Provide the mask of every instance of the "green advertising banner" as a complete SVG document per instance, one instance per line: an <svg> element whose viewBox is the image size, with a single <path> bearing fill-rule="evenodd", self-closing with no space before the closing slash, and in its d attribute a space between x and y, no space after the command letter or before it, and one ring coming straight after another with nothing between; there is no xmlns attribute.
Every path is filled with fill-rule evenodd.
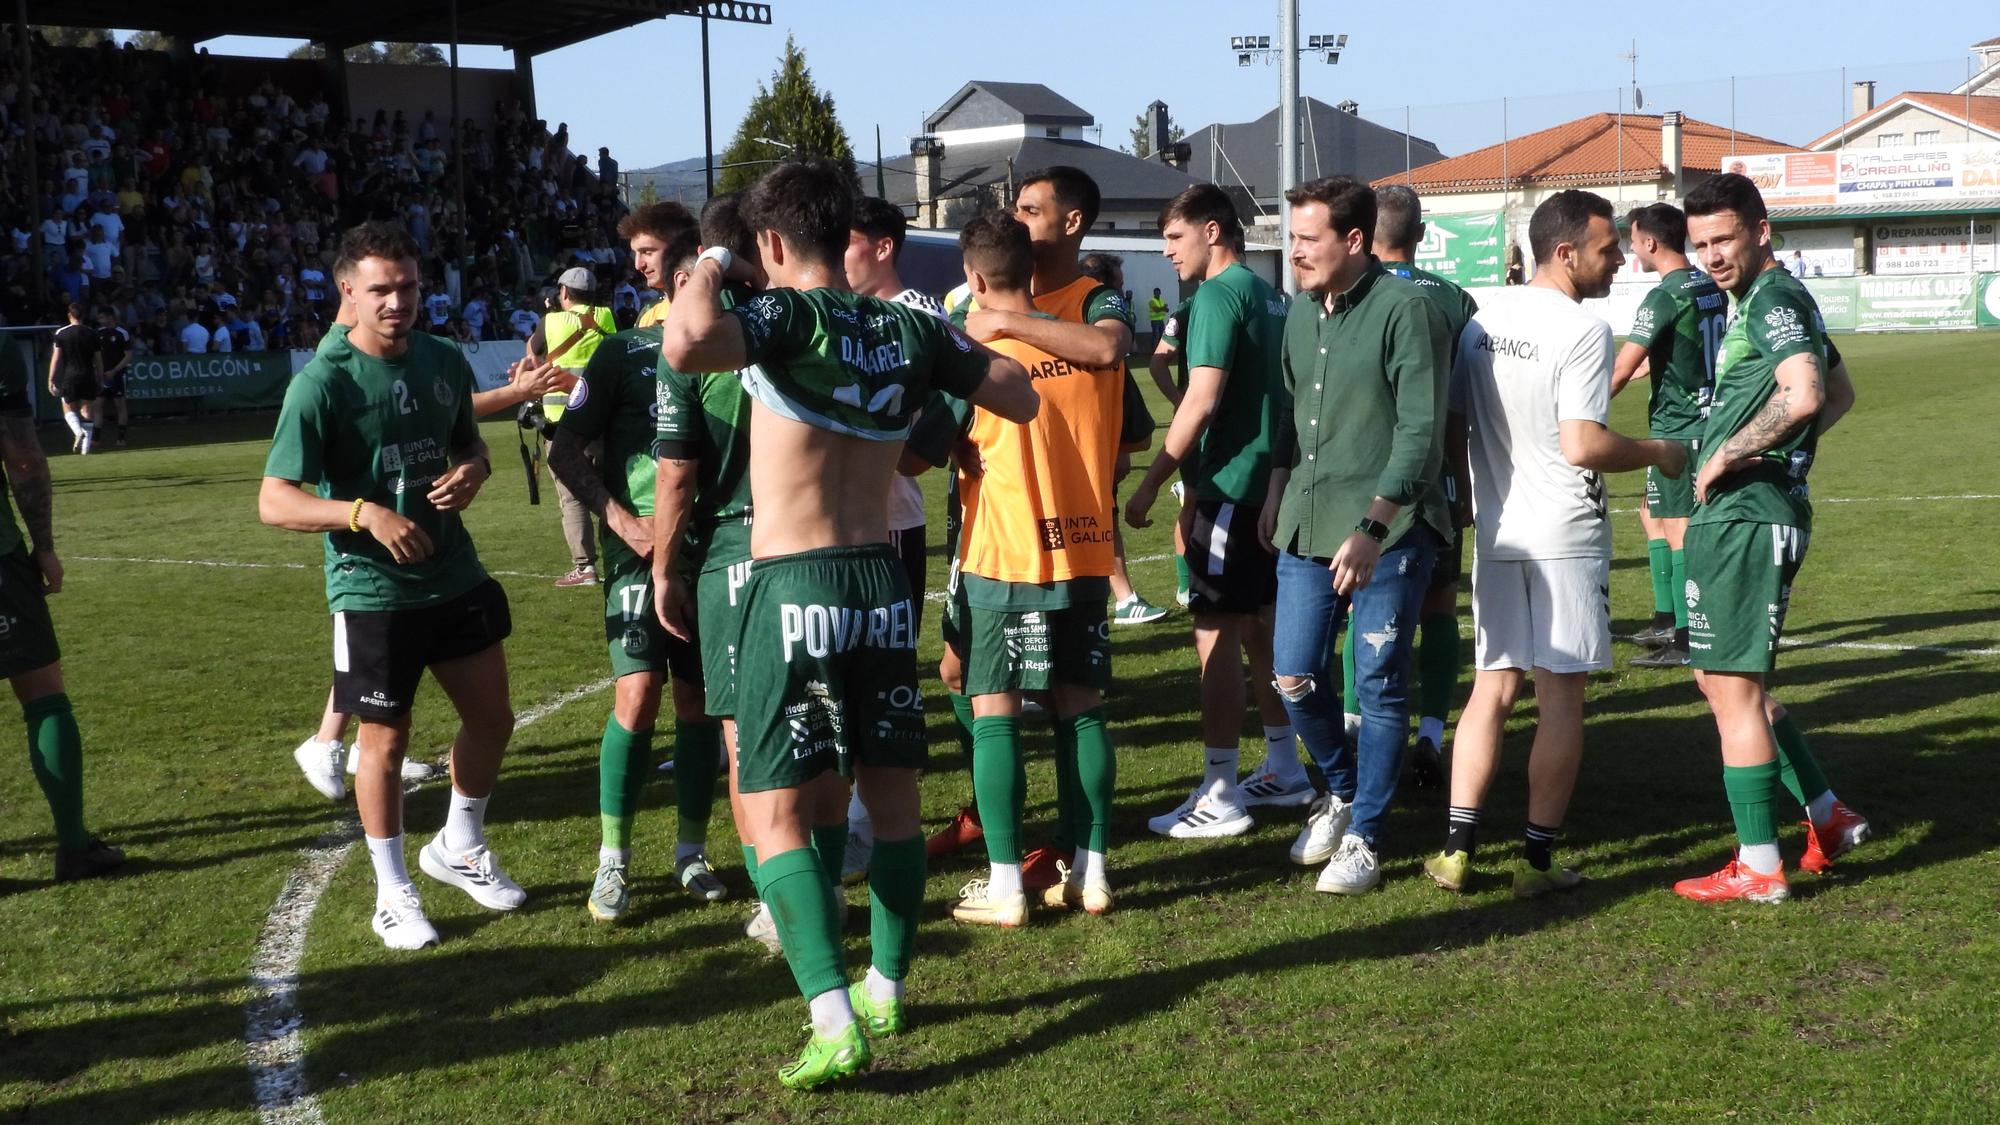
<svg viewBox="0 0 2000 1125"><path fill-rule="evenodd" d="M1826 328L1832 332L1852 332L1858 329L1857 296L1855 278L1810 278L1804 282L1818 305Z"/></svg>
<svg viewBox="0 0 2000 1125"><path fill-rule="evenodd" d="M1959 329L1975 327L1975 292L1979 287L1976 274L1908 277L1864 277L1853 279L1856 289L1856 331Z"/></svg>
<svg viewBox="0 0 2000 1125"><path fill-rule="evenodd" d="M1989 273L1981 276L1979 284L1980 296L1976 312L1977 324L1982 327L2000 327L2000 273Z"/></svg>
<svg viewBox="0 0 2000 1125"><path fill-rule="evenodd" d="M1504 284L1504 216L1500 211L1480 214L1427 215L1425 235L1414 254L1417 266L1462 287L1497 286Z"/></svg>
<svg viewBox="0 0 2000 1125"><path fill-rule="evenodd" d="M199 409L206 411L274 409L281 404L292 370L292 358L289 352L243 353L146 357L135 359L126 370L125 381L128 399L140 410L145 403L175 400L184 408L190 400L199 400Z"/></svg>

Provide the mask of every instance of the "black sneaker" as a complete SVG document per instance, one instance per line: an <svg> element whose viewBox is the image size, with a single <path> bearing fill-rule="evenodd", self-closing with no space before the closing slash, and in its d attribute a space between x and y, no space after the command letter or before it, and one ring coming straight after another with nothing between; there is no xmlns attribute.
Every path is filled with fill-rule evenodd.
<svg viewBox="0 0 2000 1125"><path fill-rule="evenodd" d="M1427 790L1441 787L1445 779L1441 751L1436 742L1428 738L1419 738L1416 742L1410 759L1411 781L1416 788Z"/></svg>
<svg viewBox="0 0 2000 1125"><path fill-rule="evenodd" d="M1689 650L1670 643L1657 646L1648 652L1633 658L1628 662L1629 666L1645 668L1675 668L1687 666L1690 661Z"/></svg>
<svg viewBox="0 0 2000 1125"><path fill-rule="evenodd" d="M56 850L54 864L54 877L56 882L66 882L108 874L122 865L126 857L120 849L105 844L93 837L86 846L79 848L66 848L59 846Z"/></svg>
<svg viewBox="0 0 2000 1125"><path fill-rule="evenodd" d="M1627 638L1635 644L1651 647L1656 647L1672 644L1676 630L1670 617L1665 624L1653 623Z"/></svg>

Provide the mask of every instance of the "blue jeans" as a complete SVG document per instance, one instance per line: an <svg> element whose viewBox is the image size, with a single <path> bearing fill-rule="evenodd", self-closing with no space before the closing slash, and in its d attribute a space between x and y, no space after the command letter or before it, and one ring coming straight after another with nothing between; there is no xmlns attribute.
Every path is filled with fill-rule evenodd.
<svg viewBox="0 0 2000 1125"><path fill-rule="evenodd" d="M1407 685L1417 621L1441 540L1435 531L1420 523L1384 551L1368 585L1345 597L1334 593L1328 562L1280 552L1277 563L1278 583L1272 666L1275 676L1303 678L1310 682L1294 692L1279 691L1294 727L1335 795L1353 804L1350 832L1373 846L1397 787L1408 737ZM1356 643L1356 687L1363 716L1357 746L1350 746L1344 735L1341 676L1333 642L1351 612L1350 644Z"/></svg>

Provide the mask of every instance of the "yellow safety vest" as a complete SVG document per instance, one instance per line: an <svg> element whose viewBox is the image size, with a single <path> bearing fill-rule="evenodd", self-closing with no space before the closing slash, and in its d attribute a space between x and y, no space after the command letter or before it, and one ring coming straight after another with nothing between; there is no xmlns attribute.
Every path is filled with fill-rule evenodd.
<svg viewBox="0 0 2000 1125"><path fill-rule="evenodd" d="M608 308L596 306L577 306L572 309L550 312L544 317L543 330L546 345L556 367L574 375L581 373L602 340L616 331L615 322ZM568 405L569 395L567 388L546 393L542 400L545 415L550 423L558 422Z"/></svg>

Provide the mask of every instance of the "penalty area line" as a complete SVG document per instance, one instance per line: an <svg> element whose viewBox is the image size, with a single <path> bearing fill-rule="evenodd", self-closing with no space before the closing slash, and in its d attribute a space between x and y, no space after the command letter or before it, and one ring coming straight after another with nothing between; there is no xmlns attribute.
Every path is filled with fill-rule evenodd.
<svg viewBox="0 0 2000 1125"><path fill-rule="evenodd" d="M363 831L357 815L349 806L332 828L303 851L270 909L252 955L248 979L254 995L246 1005L245 1049L260 1119L267 1125L316 1125L324 1120L318 1101L307 1085L301 1031L305 1019L297 1004L298 977L310 921L323 894ZM516 717L516 731L556 713L567 705L611 687L615 679L609 677L559 693L528 708ZM303 564L216 564L193 562L188 565L293 566L304 570ZM109 561L172 562L182 560L104 560Z"/></svg>

